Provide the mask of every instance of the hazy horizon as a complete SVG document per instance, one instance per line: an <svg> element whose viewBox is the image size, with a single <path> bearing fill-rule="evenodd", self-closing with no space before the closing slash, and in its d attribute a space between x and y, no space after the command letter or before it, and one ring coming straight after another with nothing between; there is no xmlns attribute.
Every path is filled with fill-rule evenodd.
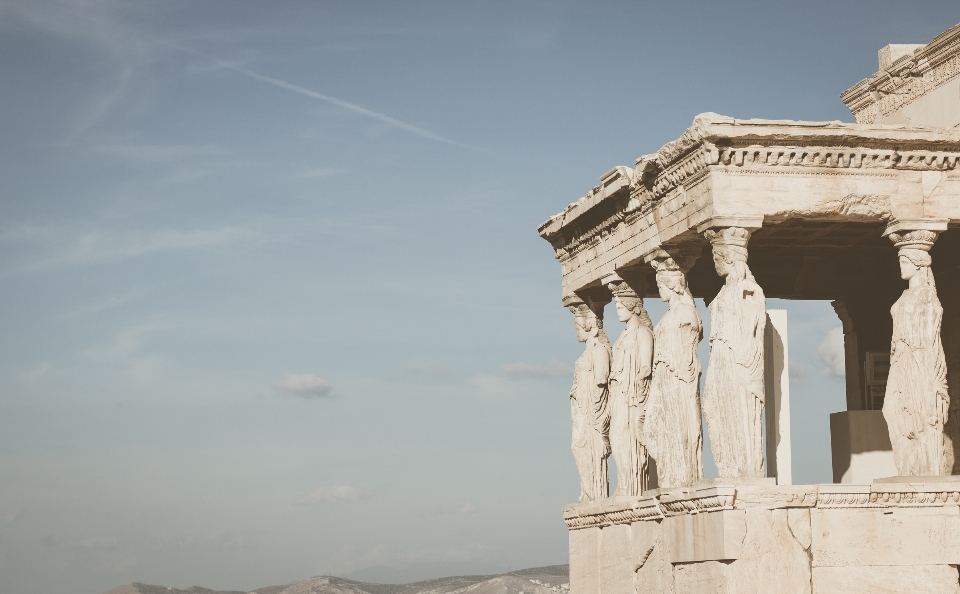
<svg viewBox="0 0 960 594"><path fill-rule="evenodd" d="M347 575L381 565L413 578L489 573L566 563L567 539L559 508L576 500L580 488L570 449L569 387L579 350L571 314L560 304L560 269L536 226L597 185L600 175L678 138L701 111L746 118L854 121L838 94L877 71L877 50L890 43L923 43L960 21L960 4L940 0L917 5L889 2L604 2L258 2L75 0L0 0L0 118L0 279L0 591L22 594L98 594L126 582L231 589L286 583L321 574ZM845 408L840 324L828 302L769 302L790 312L794 483L831 481L828 414ZM609 307L606 328L613 341L622 327ZM646 300L654 322L664 313L662 302Z"/></svg>

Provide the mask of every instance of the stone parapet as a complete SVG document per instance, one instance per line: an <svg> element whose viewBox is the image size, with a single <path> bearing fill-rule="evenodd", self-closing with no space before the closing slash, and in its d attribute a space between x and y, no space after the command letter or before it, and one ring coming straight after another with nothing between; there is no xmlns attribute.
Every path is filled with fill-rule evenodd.
<svg viewBox="0 0 960 594"><path fill-rule="evenodd" d="M606 499L602 502L564 507L564 519L570 530L571 593L576 594L671 594L787 592L801 594L853 592L920 592L960 594L957 566L960 562L960 482L947 481L935 483L877 483L870 485L713 485L650 492L643 497Z"/></svg>

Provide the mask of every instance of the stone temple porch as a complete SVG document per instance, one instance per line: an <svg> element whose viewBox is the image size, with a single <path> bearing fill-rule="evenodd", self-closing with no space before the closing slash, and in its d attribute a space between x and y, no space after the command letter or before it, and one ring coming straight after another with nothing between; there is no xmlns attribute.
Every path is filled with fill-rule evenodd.
<svg viewBox="0 0 960 594"><path fill-rule="evenodd" d="M626 281L640 296L658 296L651 261L670 256L696 262L684 272L692 296L712 301L725 281L714 270L708 231L733 228L747 230L750 269L768 298L831 300L845 329L847 410L831 418L835 485L791 485L789 473L778 477L777 463L768 463L766 479L720 479L564 507L563 516L570 531L571 588L573 593L852 593L919 592L960 594L960 260L960 93L960 24L925 45L889 46L880 51L881 71L842 94L859 123L746 120L701 113L678 140L636 160L635 167L612 167L590 192L541 224L539 234L551 244L561 267L563 305L587 305L598 313L613 297L607 284L610 277ZM943 429L948 470L940 477L892 477L870 452L890 445L881 409L893 327L890 310L904 288L892 239L914 231L932 238L932 272L943 311L941 331L949 394L949 419ZM768 446L767 460L773 462L781 452Z"/></svg>

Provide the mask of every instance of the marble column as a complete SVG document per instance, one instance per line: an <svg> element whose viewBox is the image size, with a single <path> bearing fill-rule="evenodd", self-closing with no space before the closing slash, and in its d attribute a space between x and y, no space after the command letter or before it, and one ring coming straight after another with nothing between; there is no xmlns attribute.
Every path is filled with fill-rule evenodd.
<svg viewBox="0 0 960 594"><path fill-rule="evenodd" d="M603 329L603 302L585 300L575 297L563 300L565 304L574 315L577 339L585 345L584 352L576 361L573 385L569 394L570 398L572 422L572 451L580 477L581 490L580 503L599 501L607 497L609 488L608 483L607 459L611 452L609 438L610 413L608 384L612 357L612 348Z"/></svg>
<svg viewBox="0 0 960 594"><path fill-rule="evenodd" d="M764 383L764 336L767 317L764 293L754 278L747 264L748 254L747 247L752 229L745 226L728 226L721 223L702 230L712 246L714 263L717 273L725 279L725 284L709 306L711 314L710 357L705 380L703 411L711 442L711 447L720 478L761 478L765 476L762 425L762 416L765 398Z"/></svg>
<svg viewBox="0 0 960 594"><path fill-rule="evenodd" d="M885 233L898 249L901 277L908 285L891 309L893 327L889 373L883 407L893 449L894 461L900 476L938 476L951 474L953 446L948 457L944 437L944 426L948 420L950 402L947 386L947 367L941 336L943 313L931 267L932 259L929 253L940 231L946 230L946 222L932 221L899 221L889 226Z"/></svg>
<svg viewBox="0 0 960 594"><path fill-rule="evenodd" d="M688 486L703 478L702 455L702 429L699 392L701 369L696 347L702 339L702 324L687 283L686 276L700 252L699 247L693 252L679 249L661 248L644 257L657 271L657 284L661 299L669 304L669 309L654 329L654 350L652 380L643 439L656 463L660 488Z"/></svg>
<svg viewBox="0 0 960 594"><path fill-rule="evenodd" d="M638 496L649 487L649 469L647 449L642 440L650 382L654 344L652 323L643 303L643 286L642 277L630 282L617 274L606 276L602 281L613 295L619 320L625 324L625 328L613 346L612 364L609 381L610 444L617 471L617 486L614 496Z"/></svg>

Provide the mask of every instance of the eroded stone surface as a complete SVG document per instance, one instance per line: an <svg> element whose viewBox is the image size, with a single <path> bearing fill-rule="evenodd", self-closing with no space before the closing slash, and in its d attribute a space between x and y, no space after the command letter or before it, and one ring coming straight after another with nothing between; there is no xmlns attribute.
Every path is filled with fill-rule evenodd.
<svg viewBox="0 0 960 594"><path fill-rule="evenodd" d="M747 512L740 510L725 510L713 512L681 515L667 518L663 522L663 529L667 537L671 551L671 563L684 563L714 560L729 560L738 559L741 555L741 549L746 529L745 516Z"/></svg>
<svg viewBox="0 0 960 594"><path fill-rule="evenodd" d="M600 590L603 594L634 594L634 572L637 562L637 558L633 541L633 530L631 524L620 524L601 528L600 533L600 540L598 568L599 574L598 578Z"/></svg>
<svg viewBox="0 0 960 594"><path fill-rule="evenodd" d="M737 486L736 508L741 509L754 508L771 509L791 507L813 507L817 500L817 487L813 485L791 485L787 486Z"/></svg>
<svg viewBox="0 0 960 594"><path fill-rule="evenodd" d="M813 569L812 581L814 594L960 594L957 568L949 565L916 565L899 567L895 566L835 567L818 567Z"/></svg>
<svg viewBox="0 0 960 594"><path fill-rule="evenodd" d="M730 565L730 591L739 594L764 594L770 592L781 594L810 594L810 559L807 552L788 525L788 509L767 510L751 509L746 511L746 535L742 544L740 558Z"/></svg>
<svg viewBox="0 0 960 594"><path fill-rule="evenodd" d="M711 304L710 358L706 375L702 406L711 442L711 447L720 478L731 477L765 477L762 431L762 414L764 406L764 333L766 322L765 295L747 265L747 245L751 230L737 226L707 230L705 234L713 246L713 258L717 274L726 281Z"/></svg>
<svg viewBox="0 0 960 594"><path fill-rule="evenodd" d="M810 548L812 539L810 509L798 508L800 509L788 509L787 512L788 525L794 537L802 548L806 550Z"/></svg>
<svg viewBox="0 0 960 594"><path fill-rule="evenodd" d="M580 503L593 502L606 498L608 493L607 459L610 453L610 447L608 434L610 419L608 382L610 370L612 349L602 327L603 313L602 304L579 302L568 306L575 317L577 339L585 344L585 352L576 360L573 385L570 394L572 425L572 443L571 447L580 476L581 490Z"/></svg>
<svg viewBox="0 0 960 594"><path fill-rule="evenodd" d="M635 541L638 545L638 558L635 576L635 586L637 594L675 594L674 579L674 569L670 561L670 555L669 544L664 534L661 523L655 522L644 522L642 528L643 534L635 533Z"/></svg>
<svg viewBox="0 0 960 594"><path fill-rule="evenodd" d="M676 594L732 594L733 590L728 587L728 583L730 568L728 563L716 561L708 561L699 563L682 564L675 567Z"/></svg>
<svg viewBox="0 0 960 594"><path fill-rule="evenodd" d="M953 506L927 508L817 509L811 511L812 541L811 550L814 567L870 565L960 564L960 508Z"/></svg>
<svg viewBox="0 0 960 594"><path fill-rule="evenodd" d="M599 592L600 528L594 527L569 531L569 539L570 583L572 592L585 593Z"/></svg>

